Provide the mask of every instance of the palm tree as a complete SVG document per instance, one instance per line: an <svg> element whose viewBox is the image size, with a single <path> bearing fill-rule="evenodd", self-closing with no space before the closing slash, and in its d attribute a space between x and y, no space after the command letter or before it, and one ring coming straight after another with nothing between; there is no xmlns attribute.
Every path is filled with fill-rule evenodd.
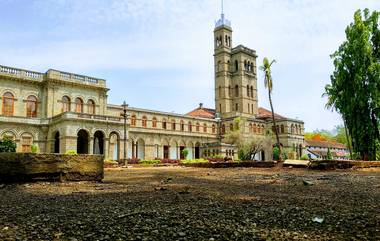
<svg viewBox="0 0 380 241"><path fill-rule="evenodd" d="M273 86L273 82L271 74L271 68L272 64L276 62L275 60L269 61L268 58L265 57L263 60L263 66L260 66L260 69L264 71L264 80L265 88L269 89L268 90L268 93L269 99L272 115L272 119L274 127L276 138L277 144L276 144L279 149L279 160L282 161L282 149L280 143L277 127L275 118L271 94L272 94Z"/></svg>

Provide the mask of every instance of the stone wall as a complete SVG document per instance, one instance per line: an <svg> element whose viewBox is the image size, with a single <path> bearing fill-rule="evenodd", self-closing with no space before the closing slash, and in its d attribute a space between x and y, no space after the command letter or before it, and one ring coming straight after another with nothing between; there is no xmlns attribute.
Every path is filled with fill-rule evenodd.
<svg viewBox="0 0 380 241"><path fill-rule="evenodd" d="M98 181L102 180L104 175L103 168L103 156L99 155L75 155L53 154L13 153L0 153L0 182L12 182L23 181L40 180L79 181L83 180L88 181Z"/></svg>

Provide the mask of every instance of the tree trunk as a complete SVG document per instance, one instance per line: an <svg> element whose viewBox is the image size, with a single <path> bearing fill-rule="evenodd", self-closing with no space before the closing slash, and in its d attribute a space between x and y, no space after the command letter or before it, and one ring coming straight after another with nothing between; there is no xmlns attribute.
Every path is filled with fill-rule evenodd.
<svg viewBox="0 0 380 241"><path fill-rule="evenodd" d="M268 88L269 98L270 105L272 114L272 119L274 127L276 137L277 145L278 149L279 147L279 161L282 161L282 148L280 144L277 128L277 127L274 114L273 106L271 97L271 93L270 88Z"/></svg>
<svg viewBox="0 0 380 241"><path fill-rule="evenodd" d="M346 122L343 116L343 122L345 131L346 137L347 142L350 154L350 158L352 161L353 157L352 154L352 150L351 146L350 139L348 131L346 124Z"/></svg>

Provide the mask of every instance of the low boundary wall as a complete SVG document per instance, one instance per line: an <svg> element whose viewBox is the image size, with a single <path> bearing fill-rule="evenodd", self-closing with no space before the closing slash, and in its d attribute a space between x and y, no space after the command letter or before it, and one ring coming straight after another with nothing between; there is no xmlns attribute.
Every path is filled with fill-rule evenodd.
<svg viewBox="0 0 380 241"><path fill-rule="evenodd" d="M55 154L44 154L22 153L0 153L0 182L19 182L37 180L73 181L98 181L102 180L104 176L103 165L103 160L104 156L100 155L77 155Z"/></svg>

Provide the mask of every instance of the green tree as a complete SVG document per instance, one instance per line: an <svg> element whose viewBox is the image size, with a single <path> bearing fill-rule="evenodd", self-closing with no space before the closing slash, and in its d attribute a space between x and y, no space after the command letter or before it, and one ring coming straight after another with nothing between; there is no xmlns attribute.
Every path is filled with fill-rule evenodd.
<svg viewBox="0 0 380 241"><path fill-rule="evenodd" d="M260 136L262 135L251 135L244 133L244 129L245 123L239 118L235 118L234 123L235 127L234 130L230 131L226 134L226 141L237 146L239 159L244 160L253 160L254 156L262 150L266 149L271 148L272 144L272 136L268 135Z"/></svg>
<svg viewBox="0 0 380 241"><path fill-rule="evenodd" d="M363 11L359 10L354 13L354 22L349 25L346 29L346 39L336 52L331 56L335 68L331 78L331 83L325 87L325 94L328 98L327 106L334 109L341 114L345 125L347 129L347 136L351 136L353 151L360 154L361 158L365 160L375 160L380 139L379 127L380 123L380 45L379 12L375 11L371 13L367 8Z"/></svg>
<svg viewBox="0 0 380 241"><path fill-rule="evenodd" d="M272 64L276 62L275 60L269 61L269 59L265 57L263 60L263 66L260 66L260 68L264 73L264 84L268 91L268 95L271 109L272 115L273 126L276 127L276 120L275 120L273 104L271 94L272 94L273 86L273 81L271 73L271 68ZM279 159L281 162L282 158L282 148L280 144L279 136L277 128L273 128L275 133L276 139L276 144L279 149Z"/></svg>
<svg viewBox="0 0 380 241"><path fill-rule="evenodd" d="M0 140L0 152L16 152L16 143L11 139L6 137L4 138L2 139L4 140Z"/></svg>
<svg viewBox="0 0 380 241"><path fill-rule="evenodd" d="M332 156L330 148L328 148L327 153L326 159L328 160L332 160Z"/></svg>
<svg viewBox="0 0 380 241"><path fill-rule="evenodd" d="M185 160L186 158L187 160L188 153L189 155L189 150L186 148L182 150L182 154Z"/></svg>

